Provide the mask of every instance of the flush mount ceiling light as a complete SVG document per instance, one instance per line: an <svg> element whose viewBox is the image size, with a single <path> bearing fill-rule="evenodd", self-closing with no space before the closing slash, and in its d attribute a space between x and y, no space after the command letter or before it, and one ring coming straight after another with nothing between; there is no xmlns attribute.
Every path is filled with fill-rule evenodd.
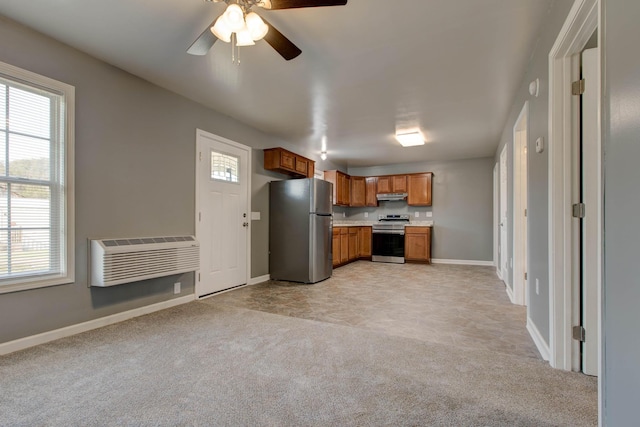
<svg viewBox="0 0 640 427"><path fill-rule="evenodd" d="M425 144L424 138L419 131L413 131L415 132L398 133L397 132L395 136L399 143L404 147L417 146Z"/></svg>
<svg viewBox="0 0 640 427"><path fill-rule="evenodd" d="M327 159L327 153L326 151L322 151L321 154L321 156L320 156L323 161Z"/></svg>

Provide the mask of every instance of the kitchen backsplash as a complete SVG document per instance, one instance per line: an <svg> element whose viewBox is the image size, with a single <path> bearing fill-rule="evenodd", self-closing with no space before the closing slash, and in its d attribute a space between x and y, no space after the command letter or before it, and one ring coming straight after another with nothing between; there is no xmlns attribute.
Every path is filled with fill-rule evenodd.
<svg viewBox="0 0 640 427"><path fill-rule="evenodd" d="M406 202L392 201L380 201L378 207L372 207L354 208L335 206L333 207L335 219L376 221L379 215L396 214L409 214L412 220L435 220L434 216L427 218L427 212L433 212L431 207L422 207L408 206ZM416 212L420 215L417 219L415 216ZM369 217L364 217L366 212Z"/></svg>

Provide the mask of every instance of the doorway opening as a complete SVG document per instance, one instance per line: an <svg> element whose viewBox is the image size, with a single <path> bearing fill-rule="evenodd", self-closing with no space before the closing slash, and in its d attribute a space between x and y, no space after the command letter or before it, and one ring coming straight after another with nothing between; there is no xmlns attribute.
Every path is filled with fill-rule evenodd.
<svg viewBox="0 0 640 427"><path fill-rule="evenodd" d="M507 293L512 294L512 290L509 282L508 273L508 262L509 257L508 244L508 209L507 186L508 182L507 169L507 145L505 144L500 154L499 173L499 186L500 190L499 205L499 232L500 236L499 255L500 260L498 270L499 277L503 280L506 285Z"/></svg>

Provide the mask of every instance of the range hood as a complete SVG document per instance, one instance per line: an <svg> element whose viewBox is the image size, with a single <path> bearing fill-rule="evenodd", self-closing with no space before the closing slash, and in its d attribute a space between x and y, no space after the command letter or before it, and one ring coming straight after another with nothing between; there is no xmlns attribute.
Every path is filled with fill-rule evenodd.
<svg viewBox="0 0 640 427"><path fill-rule="evenodd" d="M399 201L406 200L407 196L407 193L385 193L383 194L377 194L377 197L376 195L378 201Z"/></svg>

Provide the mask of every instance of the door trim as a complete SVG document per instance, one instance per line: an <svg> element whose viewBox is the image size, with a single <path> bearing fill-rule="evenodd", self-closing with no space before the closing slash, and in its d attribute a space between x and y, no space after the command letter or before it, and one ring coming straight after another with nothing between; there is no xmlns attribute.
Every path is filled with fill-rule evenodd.
<svg viewBox="0 0 640 427"><path fill-rule="evenodd" d="M549 297L551 366L566 370L572 369L572 291L573 242L571 216L573 182L572 167L574 160L571 152L575 131L572 116L571 81L573 65L572 57L582 51L588 40L596 29L602 29L602 0L575 0L566 20L549 54L549 193ZM604 361L601 342L602 332L602 278L600 276L598 294L598 327L599 331L598 396L599 422L602 426L603 402L602 378ZM597 61L597 68L602 71L602 31L598 31L598 44L601 48ZM602 83L600 78L598 82L599 90L598 98L602 101ZM601 202L603 194L602 187L598 189L597 197ZM602 275L602 257L598 261ZM598 125L600 135L601 129L599 118ZM601 117L600 107L597 116ZM603 149L600 145L598 153ZM600 223L600 235L602 230Z"/></svg>
<svg viewBox="0 0 640 427"><path fill-rule="evenodd" d="M514 167L513 202L513 260L513 303L520 305L525 305L526 298L525 291L525 281L524 277L526 250L522 248L522 241L524 238L523 228L527 227L527 220L520 214L527 204L520 190L523 184L527 184L527 177L522 168L522 162L527 160L522 158L522 144L517 137L518 132L525 131L527 140L523 141L526 147L528 138L529 102L526 101L514 125L512 134L513 142L513 163Z"/></svg>
<svg viewBox="0 0 640 427"><path fill-rule="evenodd" d="M200 192L199 176L200 168L203 163L199 161L199 153L202 149L201 144L201 138L206 138L215 140L222 143L227 144L242 150L246 150L248 154L247 159L248 182L247 183L247 213L252 212L251 200L252 188L252 148L234 141L208 132L197 128L196 131L196 149L194 157L195 163L195 212L194 216L196 235L196 239L200 241L201 233L199 224L200 202L199 196ZM250 219L246 239L247 255L246 260L247 264L245 281L245 285L250 283L251 277L251 240L252 222ZM200 271L197 271L194 280L195 284L194 291L197 299L199 299L197 289L199 282ZM205 298L210 295L206 295L202 297Z"/></svg>

